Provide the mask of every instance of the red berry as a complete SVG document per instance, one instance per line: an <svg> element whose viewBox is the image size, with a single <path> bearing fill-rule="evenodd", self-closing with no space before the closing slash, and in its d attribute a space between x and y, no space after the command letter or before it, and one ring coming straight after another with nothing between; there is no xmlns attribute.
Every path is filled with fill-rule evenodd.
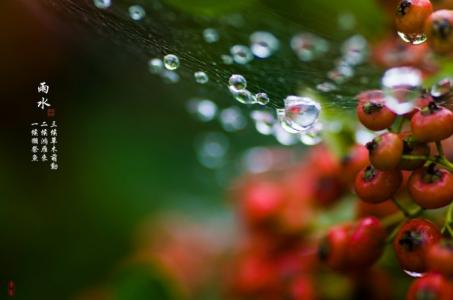
<svg viewBox="0 0 453 300"><path fill-rule="evenodd" d="M371 130L377 131L385 129L391 126L396 118L396 114L389 109L385 106L384 95L383 91L377 90L372 90L370 91L363 92L357 96L358 101L357 110L357 115L361 123L366 127Z"/></svg>
<svg viewBox="0 0 453 300"><path fill-rule="evenodd" d="M397 170L387 171L380 171L371 166L368 166L360 171L356 176L355 185L355 190L358 197L364 201L371 203L379 203L390 199L398 190L402 182L402 172Z"/></svg>
<svg viewBox="0 0 453 300"><path fill-rule="evenodd" d="M453 134L453 112L443 107L436 105L433 101L431 103L413 116L411 122L412 133L416 139L421 142L431 142L440 141L447 138Z"/></svg>
<svg viewBox="0 0 453 300"><path fill-rule="evenodd" d="M345 271L348 267L347 254L350 237L349 232L351 228L351 224L341 224L343 225L338 225L330 229L325 237L321 240L318 251L318 255L320 260L325 263L334 270L339 271Z"/></svg>
<svg viewBox="0 0 453 300"><path fill-rule="evenodd" d="M441 239L441 234L437 227L432 223L430 221L418 218L407 221L400 229L393 242L393 246L398 260L402 269L412 272L424 273L427 268L425 257L427 252L430 247Z"/></svg>
<svg viewBox="0 0 453 300"><path fill-rule="evenodd" d="M350 150L348 155L342 158L341 163L341 178L345 184L349 184L353 183L358 172L362 169L369 165L369 160L368 151L365 146L361 145L356 145Z"/></svg>
<svg viewBox="0 0 453 300"><path fill-rule="evenodd" d="M386 69L401 66L412 66L420 68L424 70L430 67L429 64L430 61L426 58L429 51L429 47L427 44L413 45L405 43L392 35L392 36L379 42L374 46L372 56L375 63L383 67ZM396 7L396 3L392 8L392 10Z"/></svg>
<svg viewBox="0 0 453 300"><path fill-rule="evenodd" d="M357 201L356 205L357 217L374 216L381 219L391 215L398 212L399 208L395 205L393 201L388 200L380 203L374 204L363 201Z"/></svg>
<svg viewBox="0 0 453 300"><path fill-rule="evenodd" d="M403 142L400 137L396 134L388 132L381 135L377 137L370 142L366 145L369 152L369 156L371 164L377 169L382 170L391 170L396 168L400 162L403 151Z"/></svg>
<svg viewBox="0 0 453 300"><path fill-rule="evenodd" d="M444 169L437 168L435 165L430 165L429 167L420 169L412 173L407 184L409 193L413 200L422 207L428 209L434 209L446 206L453 201L453 174Z"/></svg>
<svg viewBox="0 0 453 300"><path fill-rule="evenodd" d="M429 270L441 273L446 276L453 276L453 240L442 240L441 241L431 246L428 250L426 259Z"/></svg>
<svg viewBox="0 0 453 300"><path fill-rule="evenodd" d="M423 29L425 20L429 17L433 10L431 2L428 0L403 0L399 2L396 10L396 14L395 23L397 31L402 33L410 37L419 35L423 34Z"/></svg>
<svg viewBox="0 0 453 300"><path fill-rule="evenodd" d="M416 279L411 285L408 291L406 299L409 300L425 300L423 299L431 300L449 300L453 299L453 291L451 283L445 278L441 274L431 273L423 277Z"/></svg>
<svg viewBox="0 0 453 300"><path fill-rule="evenodd" d="M385 244L385 230L380 221L375 217L366 217L353 224L346 224L338 225L330 229L325 238L321 241L318 254L321 261L325 262L332 269L338 271L361 270L369 267L377 261L382 254Z"/></svg>
<svg viewBox="0 0 453 300"><path fill-rule="evenodd" d="M380 221L375 217L367 217L358 221L351 233L348 250L348 260L352 268L353 267L362 269L368 267L375 263L381 256L383 252L385 244L386 234L385 230Z"/></svg>
<svg viewBox="0 0 453 300"><path fill-rule="evenodd" d="M276 183L261 181L257 181L246 185L242 196L241 206L242 212L249 225L254 226L266 225L275 220L285 200L285 193L281 186Z"/></svg>
<svg viewBox="0 0 453 300"><path fill-rule="evenodd" d="M432 49L436 52L442 54L446 54L453 51L453 10L440 10L434 12L427 20L425 24L425 31L427 35L429 44Z"/></svg>
<svg viewBox="0 0 453 300"><path fill-rule="evenodd" d="M316 292L314 284L312 279L307 276L298 276L291 284L289 293L290 295L289 297L284 299L299 300L311 300L316 299Z"/></svg>
<svg viewBox="0 0 453 300"><path fill-rule="evenodd" d="M430 152L430 148L426 144L417 142L413 136L413 135L408 132L405 132L400 135L403 141L403 155L424 156L429 156ZM421 168L425 164L426 160L416 160L406 159L402 158L398 165L398 169L403 170L415 170Z"/></svg>

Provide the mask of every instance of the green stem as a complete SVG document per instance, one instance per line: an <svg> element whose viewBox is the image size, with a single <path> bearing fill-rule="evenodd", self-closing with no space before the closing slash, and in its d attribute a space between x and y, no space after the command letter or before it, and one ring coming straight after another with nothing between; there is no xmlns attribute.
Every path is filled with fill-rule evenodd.
<svg viewBox="0 0 453 300"><path fill-rule="evenodd" d="M395 237L399 231L399 230L402 226L402 223L401 223L397 226L396 226L388 236L386 240L386 243L392 243Z"/></svg>
<svg viewBox="0 0 453 300"><path fill-rule="evenodd" d="M389 130L390 131L394 133L400 133L404 124L405 118L402 116L398 116L395 120L394 122Z"/></svg>
<svg viewBox="0 0 453 300"><path fill-rule="evenodd" d="M390 228L400 223L405 220L405 216L402 212L398 212L382 219L382 223L385 228Z"/></svg>
<svg viewBox="0 0 453 300"><path fill-rule="evenodd" d="M436 143L436 147L438 151L439 156L441 157L445 157L443 148L441 142L442 141L437 141Z"/></svg>
<svg viewBox="0 0 453 300"><path fill-rule="evenodd" d="M449 161L443 156L436 156L438 157L432 156L426 156L408 155L403 155L402 158L408 160L422 160L435 163L441 165L446 169L452 173L453 173L453 164Z"/></svg>
<svg viewBox="0 0 453 300"><path fill-rule="evenodd" d="M451 225L453 220L453 201L449 206L447 211L444 224L441 230L442 233L445 233L447 230L450 235L450 237L453 237Z"/></svg>
<svg viewBox="0 0 453 300"><path fill-rule="evenodd" d="M397 207L401 210L406 218L410 218L411 216L411 215L410 211L405 208L397 199L392 199L392 200Z"/></svg>

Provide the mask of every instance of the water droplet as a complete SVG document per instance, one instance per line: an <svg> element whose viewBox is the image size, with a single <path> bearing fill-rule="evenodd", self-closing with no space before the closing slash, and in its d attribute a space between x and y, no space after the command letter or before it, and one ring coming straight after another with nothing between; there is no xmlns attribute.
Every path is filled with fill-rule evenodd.
<svg viewBox="0 0 453 300"><path fill-rule="evenodd" d="M359 35L354 35L346 40L342 45L341 49L343 55L342 60L344 64L356 66L364 62L368 54L368 42L363 36Z"/></svg>
<svg viewBox="0 0 453 300"><path fill-rule="evenodd" d="M285 108L277 110L277 113L282 126L286 130L290 133L299 133L305 131L309 129L318 121L321 109L320 104L307 97L289 96L284 100Z"/></svg>
<svg viewBox="0 0 453 300"><path fill-rule="evenodd" d="M145 10L141 5L131 5L128 10L130 18L135 21L139 21L143 19L146 15L146 11Z"/></svg>
<svg viewBox="0 0 453 300"><path fill-rule="evenodd" d="M361 126L356 130L355 135L355 139L356 143L361 145L365 145L374 139L377 133L372 132L364 127L362 126Z"/></svg>
<svg viewBox="0 0 453 300"><path fill-rule="evenodd" d="M322 142L322 135L323 127L322 123L318 121L313 127L306 131L300 134L300 139L302 143L308 146L313 146L318 144Z"/></svg>
<svg viewBox="0 0 453 300"><path fill-rule="evenodd" d="M334 84L330 82L324 82L322 83L317 85L316 88L320 91L325 92L329 92L337 90L337 86Z"/></svg>
<svg viewBox="0 0 453 300"><path fill-rule="evenodd" d="M270 100L269 96L265 93L257 93L255 96L256 102L259 104L263 105L267 105L270 101Z"/></svg>
<svg viewBox="0 0 453 300"><path fill-rule="evenodd" d="M382 79L382 84L384 88L406 88L411 89L420 87L422 83L422 75L421 71L415 68L411 67L395 67L397 68L392 68L386 71Z"/></svg>
<svg viewBox="0 0 453 300"><path fill-rule="evenodd" d="M208 76L205 72L201 71L197 71L199 72L195 72L194 75L195 81L200 84L205 84L209 81L209 77Z"/></svg>
<svg viewBox="0 0 453 300"><path fill-rule="evenodd" d="M217 30L212 28L206 28L203 32L203 36L204 40L208 43L214 43L218 41L219 39L219 34Z"/></svg>
<svg viewBox="0 0 453 300"><path fill-rule="evenodd" d="M222 126L224 130L230 132L237 131L243 129L244 129L247 124L247 121L242 112L238 107L231 107L221 111L219 118Z"/></svg>
<svg viewBox="0 0 453 300"><path fill-rule="evenodd" d="M234 98L239 102L245 104L252 104L256 103L256 99L254 95L249 91L245 89L237 90L235 87L231 86L230 85L229 89Z"/></svg>
<svg viewBox="0 0 453 300"><path fill-rule="evenodd" d="M273 127L276 121L273 115L270 113L266 111L260 111L256 110L251 112L250 116L252 120L254 120L256 129L260 134L267 135L271 135L273 132Z"/></svg>
<svg viewBox="0 0 453 300"><path fill-rule="evenodd" d="M407 270L403 270L405 273L411 277L415 278L419 278L423 276L425 274L423 273L414 272Z"/></svg>
<svg viewBox="0 0 453 300"><path fill-rule="evenodd" d="M405 42L408 43L415 45L419 45L427 41L427 36L424 34L406 34L401 32L397 32L399 37Z"/></svg>
<svg viewBox="0 0 453 300"><path fill-rule="evenodd" d="M275 123L273 127L273 134L277 141L281 144L287 146L294 145L298 143L299 142L298 135L296 134L291 134L278 123Z"/></svg>
<svg viewBox="0 0 453 300"><path fill-rule="evenodd" d="M229 65L233 64L234 62L233 58L229 55L227 55L223 54L222 56L221 54L221 58L224 64Z"/></svg>
<svg viewBox="0 0 453 300"><path fill-rule="evenodd" d="M238 64L246 64L253 60L253 55L251 51L247 46L241 45L234 45L230 50L230 52L232 56L234 61Z"/></svg>
<svg viewBox="0 0 453 300"><path fill-rule="evenodd" d="M439 81L431 87L431 96L437 100L444 96L448 95L449 93L453 93L453 79L447 78L446 78Z"/></svg>
<svg viewBox="0 0 453 300"><path fill-rule="evenodd" d="M398 68L393 68L386 71L382 79L383 90L385 95L385 102L387 107L398 114L405 114L410 112L415 108L416 101L420 94L419 89L421 88L422 80L422 74L420 70L410 67L396 67Z"/></svg>
<svg viewBox="0 0 453 300"><path fill-rule="evenodd" d="M164 65L162 60L157 58L153 58L148 61L148 65L150 73L154 74L158 74L162 73L164 69Z"/></svg>
<svg viewBox="0 0 453 300"><path fill-rule="evenodd" d="M196 146L197 152L197 156L199 161L204 167L212 169L216 169L222 167L225 162L225 157L228 151L229 146L229 142L227 138L224 134L217 132L211 132L213 133L208 133L198 139L198 142Z"/></svg>
<svg viewBox="0 0 453 300"><path fill-rule="evenodd" d="M267 58L271 56L275 52L279 49L279 44L280 44L278 40L272 33L268 32L261 31L257 31L250 35L251 46L251 50L254 55L259 58Z"/></svg>
<svg viewBox="0 0 453 300"><path fill-rule="evenodd" d="M93 0L94 5L98 8L101 9L106 9L110 7L111 5L111 0Z"/></svg>
<svg viewBox="0 0 453 300"><path fill-rule="evenodd" d="M311 61L321 56L329 51L329 43L325 40L313 34L309 33L301 33L296 35L292 38L290 43L291 47L297 56L301 61Z"/></svg>
<svg viewBox="0 0 453 300"><path fill-rule="evenodd" d="M247 82L244 76L238 74L234 74L230 76L229 81L229 86L232 87L237 90L241 90L246 88L247 86Z"/></svg>
<svg viewBox="0 0 453 300"><path fill-rule="evenodd" d="M169 54L164 57L164 64L166 69L170 70L174 70L178 69L180 65L180 62L179 57L173 54Z"/></svg>
<svg viewBox="0 0 453 300"><path fill-rule="evenodd" d="M180 78L180 77L176 72L167 70L164 70L161 74L161 76L163 79L165 83L173 84L179 82Z"/></svg>
<svg viewBox="0 0 453 300"><path fill-rule="evenodd" d="M273 154L271 150L265 148L259 147L255 147L257 148L252 148L246 151L243 156L242 160L245 167L248 172L255 173L261 173L269 171L272 167L275 159Z"/></svg>
<svg viewBox="0 0 453 300"><path fill-rule="evenodd" d="M207 99L193 99L188 102L188 103L187 107L188 111L194 115L197 119L203 122L208 122L214 119L217 113L217 105L213 102Z"/></svg>

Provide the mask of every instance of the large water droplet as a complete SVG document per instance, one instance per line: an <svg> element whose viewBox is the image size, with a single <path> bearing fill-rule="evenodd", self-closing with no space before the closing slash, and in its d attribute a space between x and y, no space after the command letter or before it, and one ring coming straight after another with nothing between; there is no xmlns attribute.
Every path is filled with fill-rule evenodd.
<svg viewBox="0 0 453 300"><path fill-rule="evenodd" d="M224 130L230 132L237 131L243 129L247 125L247 121L242 112L238 107L229 107L231 108L224 109L220 114L219 118L222 126Z"/></svg>
<svg viewBox="0 0 453 300"><path fill-rule="evenodd" d="M193 99L188 102L188 103L187 107L188 111L194 115L197 119L203 122L207 122L213 120L215 117L217 113L217 105L213 102L207 99Z"/></svg>
<svg viewBox="0 0 453 300"><path fill-rule="evenodd" d="M415 68L411 67L395 67L397 68L392 68L386 71L382 79L382 84L384 88L408 88L406 89L418 88L422 85L422 75L421 71Z"/></svg>
<svg viewBox="0 0 453 300"><path fill-rule="evenodd" d="M199 72L195 72L194 75L195 81L200 84L205 84L209 81L209 77L208 76L205 72L201 71L197 71Z"/></svg>
<svg viewBox="0 0 453 300"><path fill-rule="evenodd" d="M298 136L299 135L290 133L285 129L278 122L274 124L273 129L273 134L277 141L281 144L287 146L294 145L298 143L299 141Z"/></svg>
<svg viewBox="0 0 453 300"><path fill-rule="evenodd" d="M174 70L178 69L180 65L180 62L179 57L173 54L169 54L164 57L164 64L166 69L170 70Z"/></svg>
<svg viewBox="0 0 453 300"><path fill-rule="evenodd" d="M98 8L101 9L106 9L110 7L111 5L111 0L93 0L94 5Z"/></svg>
<svg viewBox="0 0 453 300"><path fill-rule="evenodd" d="M318 144L322 142L322 135L323 127L322 123L318 121L313 127L304 132L300 134L300 139L302 143L308 146L313 146Z"/></svg>
<svg viewBox="0 0 453 300"><path fill-rule="evenodd" d="M290 133L299 133L305 131L309 129L318 121L321 109L320 104L307 97L289 96L284 100L285 108L282 110L278 110L277 113L279 117L282 127Z"/></svg>
<svg viewBox="0 0 453 300"><path fill-rule="evenodd" d="M419 45L427 41L427 36L424 34L423 33L419 34L406 34L401 32L397 32L399 37L405 42L408 43L415 45Z"/></svg>
<svg viewBox="0 0 453 300"><path fill-rule="evenodd" d="M148 61L148 65L150 73L154 74L158 74L162 73L164 69L164 65L162 60L157 58L153 58Z"/></svg>
<svg viewBox="0 0 453 300"><path fill-rule="evenodd" d="M219 39L219 34L217 30L212 28L206 28L203 32L203 36L204 40L208 43L214 43L218 41Z"/></svg>
<svg viewBox="0 0 453 300"><path fill-rule="evenodd" d="M385 102L387 107L399 115L411 112L415 107L416 101L420 95L419 89L420 90L422 82L422 74L420 70L410 67L396 67L398 68L393 68L386 71L382 79L382 84L385 95Z"/></svg>
<svg viewBox="0 0 453 300"><path fill-rule="evenodd" d="M253 55L251 51L247 46L241 45L234 45L230 50L230 52L232 56L234 61L238 64L246 64L253 60Z"/></svg>
<svg viewBox="0 0 453 300"><path fill-rule="evenodd" d="M313 34L309 33L301 33L296 35L292 38L290 43L291 47L299 59L303 61L311 61L321 56L329 51L329 45L327 41Z"/></svg>
<svg viewBox="0 0 453 300"><path fill-rule="evenodd" d="M251 46L251 50L254 55L259 58L266 58L270 57L273 53L277 51L279 47L279 41L272 33L268 32L261 31L257 31L250 35Z"/></svg>
<svg viewBox="0 0 453 300"><path fill-rule="evenodd" d="M131 19L135 21L139 21L143 19L146 15L146 12L144 8L140 5L131 5L128 9L129 15Z"/></svg>

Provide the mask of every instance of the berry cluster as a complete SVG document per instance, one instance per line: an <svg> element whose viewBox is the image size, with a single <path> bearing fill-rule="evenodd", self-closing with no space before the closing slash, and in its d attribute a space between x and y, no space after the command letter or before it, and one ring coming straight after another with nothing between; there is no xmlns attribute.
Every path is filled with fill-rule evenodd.
<svg viewBox="0 0 453 300"><path fill-rule="evenodd" d="M452 102L451 92L438 99L425 93L420 96L419 107L409 114L398 116L385 106L383 93L379 91L369 91L360 94L358 98L357 115L362 124L369 129L377 131L387 129L366 145L369 155L370 164L359 172L354 183L355 192L362 201L369 203L380 203L392 200L402 211L407 221L397 227L391 237L396 235L393 241L393 247L402 269L413 274L426 274L423 278L416 280L409 290L408 299L453 299L453 289L447 278L452 275L453 253L452 241L453 231L451 226L453 205L449 210L442 230L427 219L417 217L425 210L438 209L449 205L453 200L453 165L445 156L442 143L453 135L453 112L446 107ZM408 193L415 210L410 210L398 200L397 196L405 192ZM382 239L382 234L374 234L373 243ZM370 248L366 252L369 256L373 248L375 252L377 247L370 244ZM379 256L375 256L375 262Z"/></svg>
<svg viewBox="0 0 453 300"><path fill-rule="evenodd" d="M274 170L268 173L241 178L233 193L246 229L242 241L237 248L227 282L233 299L393 299L390 275L376 262L382 258L389 245L393 244L393 252L402 270L413 276L418 276L409 289L406 299L453 299L453 283L449 280L453 274L453 181L453 165L450 161L453 153L453 113L450 109L453 102L451 82L447 80L443 94L422 91L415 110L404 115L397 115L386 106L384 93L379 90L366 91L357 96L357 115L360 122L369 129L377 132L377 136L365 145L353 145L346 156L339 158L322 146L313 148L299 166ZM355 197L356 219L352 221L335 220L342 203ZM319 289L324 283L335 284L339 274L348 281L348 289L343 296L323 294L337 289ZM450 205L445 218L443 208ZM328 224L323 226L319 220L324 218Z"/></svg>
<svg viewBox="0 0 453 300"><path fill-rule="evenodd" d="M440 8L434 11L433 5L430 0L400 0L396 7L395 26L401 38L406 41L411 43L418 44L423 42L427 39L430 46L434 52L441 54L449 54L453 53L453 9L451 1L439 1L444 3L435 3L435 9Z"/></svg>

